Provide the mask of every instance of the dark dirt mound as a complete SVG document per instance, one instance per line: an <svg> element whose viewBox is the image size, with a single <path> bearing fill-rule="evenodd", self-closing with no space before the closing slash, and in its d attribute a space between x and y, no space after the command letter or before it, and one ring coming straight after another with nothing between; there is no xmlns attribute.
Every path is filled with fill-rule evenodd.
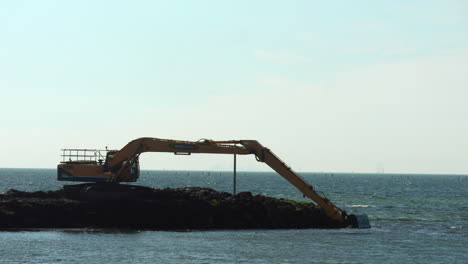
<svg viewBox="0 0 468 264"><path fill-rule="evenodd" d="M201 187L155 189L147 187L131 185L89 184L67 185L62 189L57 191L24 192L12 190L0 195L0 229L17 228L119 228L165 230L210 229L267 229L290 228L338 228L343 226L327 217L322 211L312 203L298 202L259 195L253 195L249 192L243 192L236 195Z"/></svg>

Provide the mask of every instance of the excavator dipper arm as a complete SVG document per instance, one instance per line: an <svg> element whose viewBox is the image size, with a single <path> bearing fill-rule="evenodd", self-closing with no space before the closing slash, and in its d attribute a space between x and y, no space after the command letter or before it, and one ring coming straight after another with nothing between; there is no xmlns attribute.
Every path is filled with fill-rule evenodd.
<svg viewBox="0 0 468 264"><path fill-rule="evenodd" d="M346 213L336 206L326 198L321 196L315 192L313 186L306 182L301 176L296 173L283 161L267 148L263 147L258 141L249 140L239 142L245 147L253 151L259 161L264 162L290 183L303 193L303 195L309 198L318 204L322 208L323 208L329 217L337 221L342 222L347 217Z"/></svg>

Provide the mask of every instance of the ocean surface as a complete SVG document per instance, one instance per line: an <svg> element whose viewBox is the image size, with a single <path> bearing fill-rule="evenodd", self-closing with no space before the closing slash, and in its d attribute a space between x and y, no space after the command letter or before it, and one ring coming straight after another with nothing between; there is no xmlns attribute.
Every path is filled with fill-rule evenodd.
<svg viewBox="0 0 468 264"><path fill-rule="evenodd" d="M107 230L6 231L0 232L0 263L297 263L468 263L468 175L433 175L330 173L299 173L309 182L336 204L350 213L364 213L369 215L372 229L298 230L252 230L186 231L182 232ZM142 171L138 184L157 188L172 187L201 186L232 193L232 172L168 171ZM12 188L25 191L50 190L59 189L65 182L56 181L56 169L0 169L0 193ZM274 172L237 172L237 190L296 200L305 200L300 193L285 180Z"/></svg>

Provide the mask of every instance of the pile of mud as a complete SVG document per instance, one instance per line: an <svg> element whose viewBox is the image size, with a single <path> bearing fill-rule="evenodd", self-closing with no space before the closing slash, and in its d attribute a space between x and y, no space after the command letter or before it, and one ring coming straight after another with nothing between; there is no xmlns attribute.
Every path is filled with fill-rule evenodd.
<svg viewBox="0 0 468 264"><path fill-rule="evenodd" d="M94 184L66 185L63 189L55 191L25 192L12 189L5 193L0 195L0 229L59 228L112 228L150 230L228 229L268 229L313 228L339 228L343 225L327 217L322 210L312 203L298 202L259 195L253 195L249 192L243 192L236 195L201 187L155 189L141 186L129 185Z"/></svg>

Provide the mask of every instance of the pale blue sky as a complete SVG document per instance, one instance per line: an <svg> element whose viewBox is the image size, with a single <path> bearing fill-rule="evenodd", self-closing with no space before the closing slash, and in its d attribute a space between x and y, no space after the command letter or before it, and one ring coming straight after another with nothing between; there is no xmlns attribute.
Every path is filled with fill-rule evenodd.
<svg viewBox="0 0 468 264"><path fill-rule="evenodd" d="M387 172L442 173L468 173L468 1L148 1L9 1L0 3L0 90L2 95L1 114L3 150L0 156L0 167L54 167L59 160L59 148L70 147L120 148L131 139L143 136L195 140L200 138L225 139L251 138L259 140L299 171L339 171L374 172L384 167ZM157 154L144 154L141 167L148 169L230 169L231 158L208 156L183 158ZM266 168L247 158L240 169L262 170Z"/></svg>

